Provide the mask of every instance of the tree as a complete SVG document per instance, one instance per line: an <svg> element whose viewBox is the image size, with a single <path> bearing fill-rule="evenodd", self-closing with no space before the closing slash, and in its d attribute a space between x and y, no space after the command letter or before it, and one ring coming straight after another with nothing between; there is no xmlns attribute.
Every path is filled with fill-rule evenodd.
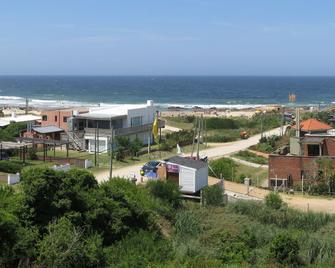
<svg viewBox="0 0 335 268"><path fill-rule="evenodd" d="M143 143L136 137L137 138L130 143L130 149L129 147L132 157L138 156L137 155L138 153L143 146Z"/></svg>
<svg viewBox="0 0 335 268"><path fill-rule="evenodd" d="M60 218L59 220L49 224L47 233L39 244L39 255L37 259L39 265L43 267L60 267L64 268L69 267L102 267L104 264L104 257L102 243L102 239L99 235L93 234L88 237L85 237L84 230L74 226L68 218Z"/></svg>
<svg viewBox="0 0 335 268"><path fill-rule="evenodd" d="M89 171L73 169L67 172L55 171L51 169L39 168L32 168L22 172L23 207L24 211L23 216L30 220L42 228L48 224L53 219L70 213L74 220L81 221L81 215L87 208L87 200L90 190L99 187L94 177Z"/></svg>
<svg viewBox="0 0 335 268"><path fill-rule="evenodd" d="M332 178L334 175L334 168L332 159L323 157L319 157L319 158L315 160L315 162L318 167L318 171L319 179L324 183L328 185L328 194L331 194L331 184Z"/></svg>

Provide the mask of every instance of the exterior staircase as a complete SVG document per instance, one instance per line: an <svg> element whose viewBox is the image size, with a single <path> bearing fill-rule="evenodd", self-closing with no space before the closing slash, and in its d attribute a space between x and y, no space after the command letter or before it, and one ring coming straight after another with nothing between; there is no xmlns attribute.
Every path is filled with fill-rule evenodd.
<svg viewBox="0 0 335 268"><path fill-rule="evenodd" d="M84 151L85 149L85 142L83 138L80 134L73 131L69 131L65 136L66 136L66 138L69 142L72 149L80 151Z"/></svg>

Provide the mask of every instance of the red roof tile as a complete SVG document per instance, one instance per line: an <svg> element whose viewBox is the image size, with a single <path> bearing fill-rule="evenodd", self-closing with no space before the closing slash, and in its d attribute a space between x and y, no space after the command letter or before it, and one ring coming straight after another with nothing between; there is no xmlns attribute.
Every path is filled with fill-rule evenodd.
<svg viewBox="0 0 335 268"><path fill-rule="evenodd" d="M300 125L301 132L302 131L307 132L322 131L326 131L331 129L333 128L329 125L319 121L319 120L312 118L301 122ZM296 128L294 124L293 128Z"/></svg>

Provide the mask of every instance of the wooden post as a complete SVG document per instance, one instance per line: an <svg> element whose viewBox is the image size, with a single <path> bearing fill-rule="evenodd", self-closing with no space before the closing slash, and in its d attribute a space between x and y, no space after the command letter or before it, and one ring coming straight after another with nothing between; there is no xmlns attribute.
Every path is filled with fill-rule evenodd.
<svg viewBox="0 0 335 268"><path fill-rule="evenodd" d="M23 163L27 162L25 161L26 159L26 146L23 146Z"/></svg>
<svg viewBox="0 0 335 268"><path fill-rule="evenodd" d="M66 143L66 154L68 160L69 157L69 143Z"/></svg>
<svg viewBox="0 0 335 268"><path fill-rule="evenodd" d="M0 147L0 160L2 160L3 150L2 151L3 146L1 142Z"/></svg>
<svg viewBox="0 0 335 268"><path fill-rule="evenodd" d="M46 159L46 153L45 144L43 141L43 160L45 163Z"/></svg>

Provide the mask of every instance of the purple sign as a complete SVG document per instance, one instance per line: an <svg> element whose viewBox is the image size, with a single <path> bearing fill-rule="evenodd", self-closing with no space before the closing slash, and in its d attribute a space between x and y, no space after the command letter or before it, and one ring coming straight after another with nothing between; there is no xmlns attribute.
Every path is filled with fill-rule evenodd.
<svg viewBox="0 0 335 268"><path fill-rule="evenodd" d="M179 166L175 164L167 164L167 172L174 173L179 173Z"/></svg>

